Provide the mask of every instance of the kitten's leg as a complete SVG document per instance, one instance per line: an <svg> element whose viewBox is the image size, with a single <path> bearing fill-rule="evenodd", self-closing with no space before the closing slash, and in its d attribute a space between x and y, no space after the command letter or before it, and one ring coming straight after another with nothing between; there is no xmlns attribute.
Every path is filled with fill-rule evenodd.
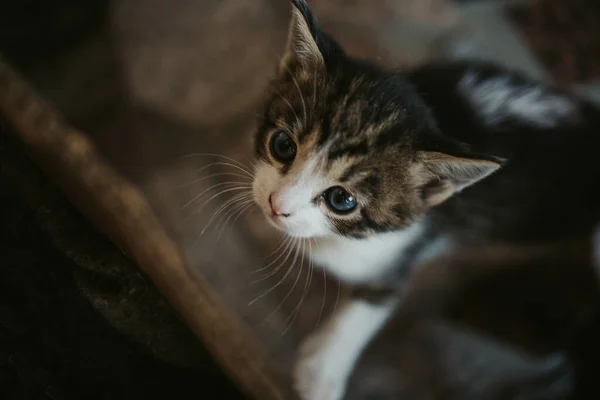
<svg viewBox="0 0 600 400"><path fill-rule="evenodd" d="M295 386L303 400L337 400L343 397L348 379L357 360L366 346L383 325L393 309L393 302L379 304L371 303L361 299L352 299L337 313L332 317L323 328L308 337L301 347L299 360L295 372Z"/></svg>

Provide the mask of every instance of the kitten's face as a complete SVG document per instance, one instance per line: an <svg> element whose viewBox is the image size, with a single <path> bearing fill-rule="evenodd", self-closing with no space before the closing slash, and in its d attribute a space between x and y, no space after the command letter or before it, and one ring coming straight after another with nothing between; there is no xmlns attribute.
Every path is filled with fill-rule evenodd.
<svg viewBox="0 0 600 400"><path fill-rule="evenodd" d="M389 89L393 82L384 83L366 75L330 77L323 69L297 74L285 72L274 85L274 94L267 107L264 123L256 138L256 155L258 160L254 184L254 196L272 224L295 237L314 237L335 234L363 236L376 231L400 228L408 223L423 207L417 192L417 183L414 176L419 166L417 154L413 151L410 129L416 129L415 125ZM377 97L386 97L387 109L378 109Z"/></svg>
<svg viewBox="0 0 600 400"><path fill-rule="evenodd" d="M292 236L306 238L333 235L363 237L380 232L401 229L432 206L444 200L457 190L492 172L498 165L489 161L449 156L440 150L449 146L458 151L461 147L442 139L428 110L402 75L384 72L374 67L347 57L335 43L318 30L304 2L294 1L294 9L288 45L277 79L273 83L263 122L254 142L257 164L253 189L255 200L272 224Z"/></svg>

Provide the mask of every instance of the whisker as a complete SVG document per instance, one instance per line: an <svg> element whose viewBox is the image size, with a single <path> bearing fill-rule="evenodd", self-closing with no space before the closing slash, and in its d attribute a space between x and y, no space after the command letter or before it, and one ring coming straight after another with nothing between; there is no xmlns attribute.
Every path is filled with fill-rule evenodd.
<svg viewBox="0 0 600 400"><path fill-rule="evenodd" d="M234 168L242 172L249 178L253 179L255 175L251 172L253 171L248 170L246 166L241 165L243 166L238 165L228 162L220 161L218 161L205 165L194 172L198 173L215 166L225 166L229 167Z"/></svg>
<svg viewBox="0 0 600 400"><path fill-rule="evenodd" d="M246 218L245 217L246 214L253 209L254 202L252 202L238 214L231 223L231 225L234 225L239 218L242 217Z"/></svg>
<svg viewBox="0 0 600 400"><path fill-rule="evenodd" d="M279 254L279 256L272 261L266 266L256 270L251 273L253 274L264 271L264 270L269 269L269 267L279 260L285 253L288 249L288 248L293 241L293 237L289 236L288 236L284 238L285 249ZM275 252L271 253L274 254Z"/></svg>
<svg viewBox="0 0 600 400"><path fill-rule="evenodd" d="M317 320L315 327L317 327L320 323L325 308L327 292L327 274L325 269L323 267L322 271L323 273L323 277L324 287L321 305Z"/></svg>
<svg viewBox="0 0 600 400"><path fill-rule="evenodd" d="M198 214L207 206L210 201L217 197L221 195L232 191L236 191L243 190L248 191L248 194L252 193L251 192L251 186L238 186L236 187L230 188L222 190L209 198L203 203L201 207L193 212L193 214Z"/></svg>
<svg viewBox="0 0 600 400"><path fill-rule="evenodd" d="M202 197L202 195L217 187L228 185L237 184L247 184L244 182L222 182L213 185L196 195L189 201L183 205L180 209L180 211L182 211L190 205Z"/></svg>
<svg viewBox="0 0 600 400"><path fill-rule="evenodd" d="M180 185L174 187L174 189L179 189L184 188L203 181L209 179L214 178L218 176L233 176L243 178L245 179L248 178L246 175L236 173L224 172L222 173L216 173L202 177L202 178L195 179Z"/></svg>
<svg viewBox="0 0 600 400"><path fill-rule="evenodd" d="M239 216L245 210L251 206L254 201L253 199L250 199L235 205L232 209L227 212L224 217L225 218L224 222L220 222L216 225L214 230L216 231L222 223L222 226L217 235L216 241L218 241L226 227L228 223L235 215Z"/></svg>
<svg viewBox="0 0 600 400"><path fill-rule="evenodd" d="M210 187L204 190L196 195L189 201L182 206L178 211L182 211L188 207L193 203L201 198L203 194L209 192L215 188L227 185L230 185L245 184L245 182L219 182L221 183L216 183Z"/></svg>
<svg viewBox="0 0 600 400"><path fill-rule="evenodd" d="M239 205L238 202L245 202L243 197L237 199L230 199L227 205L227 203L219 208L221 209L230 205L234 207L234 209L236 205ZM195 245L198 241L204 234L209 225L215 216L216 212L211 219L202 230L196 237L194 243ZM219 237L217 237L214 241L218 241ZM247 196L249 195L247 194L241 194ZM235 200L236 201L232 203L233 200ZM223 218L222 216L221 221Z"/></svg>
<svg viewBox="0 0 600 400"><path fill-rule="evenodd" d="M335 301L332 314L335 314L336 311L339 303L341 288L341 281L336 276L337 286L337 290L336 301Z"/></svg>
<svg viewBox="0 0 600 400"><path fill-rule="evenodd" d="M306 106L302 92L297 81L294 77L292 73L290 75L298 91L302 104L304 116L304 128L306 129L308 128L307 119L307 115Z"/></svg>
<svg viewBox="0 0 600 400"><path fill-rule="evenodd" d="M301 251L299 245L295 257L290 268L291 269L295 268L295 263L299 252L303 253L302 254L301 260L299 265L299 269L298 273L290 290L286 294L276 307L267 317L264 321L270 321L271 319L277 312L293 292L299 280L303 270L305 243L306 243L305 239L301 239L302 249Z"/></svg>
<svg viewBox="0 0 600 400"><path fill-rule="evenodd" d="M248 193L242 193L235 196L227 201L215 211L205 226L202 230L200 234L203 235L206 230L219 215L226 209L231 205L235 205L238 202L246 200L251 195Z"/></svg>
<svg viewBox="0 0 600 400"><path fill-rule="evenodd" d="M245 156L244 155L245 160L255 169L256 169L257 165L255 162L250 159L249 159Z"/></svg>
<svg viewBox="0 0 600 400"><path fill-rule="evenodd" d="M310 286L312 282L312 278L313 274L314 266L312 258L312 246L311 242L312 238L309 238L308 242L309 246L309 264L308 271L305 283L302 294L300 300L298 304L295 308L290 316L291 318L290 322L282 333L281 336L285 335L289 329L293 326L293 324L300 312L301 307L309 291Z"/></svg>
<svg viewBox="0 0 600 400"><path fill-rule="evenodd" d="M287 98L283 95L280 91L276 90L274 86L270 84L269 86L269 90L274 93L278 96L287 104L289 108L295 116L296 120L300 120L294 108ZM281 58L273 48L272 50L274 54L275 54L278 59L280 66L281 64ZM291 76L293 76L292 72L290 70L286 65L285 67L286 69Z"/></svg>
<svg viewBox="0 0 600 400"><path fill-rule="evenodd" d="M318 316L315 328L318 327L321 321L325 307L327 295L327 274L326 270L322 267L323 278L324 288L323 293L320 310ZM315 239L315 244L318 248L318 243Z"/></svg>
<svg viewBox="0 0 600 400"><path fill-rule="evenodd" d="M287 65L281 63L282 60L278 53L273 50L279 60L279 64L284 66L288 72L297 90L299 95L302 102L304 117L304 128L307 129L307 116L306 107L301 89L297 81L294 77L294 75ZM299 119L292 106L288 100L279 93L277 93L290 107L294 113L297 120Z"/></svg>
<svg viewBox="0 0 600 400"><path fill-rule="evenodd" d="M289 238L289 236L283 236L279 241L277 244L278 247L273 251L266 256L265 256L261 258L266 259L277 253L280 248L284 245L287 238Z"/></svg>
<svg viewBox="0 0 600 400"><path fill-rule="evenodd" d="M192 153L180 157L180 159L184 158L199 157L220 157L236 164L243 168L247 168L247 166L242 163L238 160L235 159L228 156L223 155L215 153Z"/></svg>
<svg viewBox="0 0 600 400"><path fill-rule="evenodd" d="M261 119L264 118L264 115L259 114L255 112L252 112L248 110L244 110L236 107L229 107L224 109L226 110L224 111L232 111L237 113L246 115L251 116L255 118Z"/></svg>
<svg viewBox="0 0 600 400"><path fill-rule="evenodd" d="M295 244L298 240L293 240L290 242L291 246L288 251L286 246L287 255L286 253L286 258L280 263L279 263L277 267L270 272L262 276L253 282L251 284L255 284L270 278L271 277L277 273L285 263L294 249L295 249Z"/></svg>
<svg viewBox="0 0 600 400"><path fill-rule="evenodd" d="M241 217L246 215L248 211L252 210L253 202L252 202L244 206L239 212L238 210L237 214L233 220L230 224L230 225L235 226L236 221Z"/></svg>
<svg viewBox="0 0 600 400"><path fill-rule="evenodd" d="M253 305L254 303L270 293L278 287L285 281L291 272L297 258L298 252L298 248L296 245L296 252L290 268L288 268L288 269L284 275L277 283L257 297L249 303L249 306ZM284 261L284 264L286 260L287 262L287 257Z"/></svg>
<svg viewBox="0 0 600 400"><path fill-rule="evenodd" d="M281 93L277 92L278 96L284 101L293 113L296 119L299 120L300 120L294 108L288 99L284 96Z"/></svg>

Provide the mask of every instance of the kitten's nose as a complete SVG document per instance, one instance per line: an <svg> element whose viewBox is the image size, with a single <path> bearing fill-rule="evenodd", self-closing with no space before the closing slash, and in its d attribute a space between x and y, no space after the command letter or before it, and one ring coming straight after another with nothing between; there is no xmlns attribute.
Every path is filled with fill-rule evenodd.
<svg viewBox="0 0 600 400"><path fill-rule="evenodd" d="M288 213L282 212L281 208L278 205L274 204L273 199L272 200L273 195L271 194L269 197L269 202L271 210L273 216L282 217L288 217L292 214Z"/></svg>

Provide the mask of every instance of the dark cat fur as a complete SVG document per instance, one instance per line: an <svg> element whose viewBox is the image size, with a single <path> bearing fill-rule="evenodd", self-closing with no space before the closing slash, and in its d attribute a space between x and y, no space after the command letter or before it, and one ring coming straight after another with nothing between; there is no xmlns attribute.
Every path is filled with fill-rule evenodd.
<svg viewBox="0 0 600 400"><path fill-rule="evenodd" d="M597 366L600 361L600 298L597 254L600 243L593 244L589 237L533 246L490 245L480 249L435 260L421 267L411 279L405 298L386 325L366 348L355 368L347 388L345 400L369 399L488 399L492 400L591 399L600 397L600 392L596 380Z"/></svg>
<svg viewBox="0 0 600 400"><path fill-rule="evenodd" d="M581 197L592 203L597 200L582 183L594 181L598 176L593 161L598 140L597 110L582 100L532 81L516 72L486 63L455 63L426 66L412 71L390 71L346 55L339 45L320 29L304 1L291 1L303 17L310 32L291 32L291 35L312 35L297 41L314 41L318 49L302 49L299 55L288 49L266 106L265 117L256 137L256 155L258 160L276 168L283 178L295 164L279 164L270 157L268 143L274 132L283 130L295 137L299 151L316 152L327 147L326 167L333 170L336 162L345 164L334 172L328 171L328 180L342 182L361 202L358 211L343 216L329 215L330 223L339 235L360 238L375 234L403 229L426 213L429 209L467 186L468 190L439 209L442 214L465 215L465 207L476 219L478 203L485 203L499 213L514 205L526 204L525 211L512 213L512 219L531 213L531 203L545 203L534 213L570 222L574 204L563 205L565 192L570 198ZM504 101L495 106L487 99L477 98L495 78L497 94L503 91ZM468 186L491 172L502 157L509 162L482 185ZM519 101L534 108L529 112L505 106ZM537 192L523 200L517 191ZM492 191L493 203L486 203ZM533 181L539 190L531 187Z"/></svg>
<svg viewBox="0 0 600 400"><path fill-rule="evenodd" d="M500 171L475 185L467 188L459 195L432 209L426 217L426 232L413 248L414 254L425 254L435 241L445 241L445 246L455 247L478 244L490 240L495 240L519 243L552 240L590 233L600 218L600 191L594 185L600 181L600 169L596 160L600 143L599 126L600 117L595 119L590 117L576 125L543 130L515 127L510 132L510 136L522 136L526 152L517 145L511 146L511 155ZM536 145L527 146L528 137L548 135L547 141L540 140ZM407 265L415 260L408 257L405 261Z"/></svg>

